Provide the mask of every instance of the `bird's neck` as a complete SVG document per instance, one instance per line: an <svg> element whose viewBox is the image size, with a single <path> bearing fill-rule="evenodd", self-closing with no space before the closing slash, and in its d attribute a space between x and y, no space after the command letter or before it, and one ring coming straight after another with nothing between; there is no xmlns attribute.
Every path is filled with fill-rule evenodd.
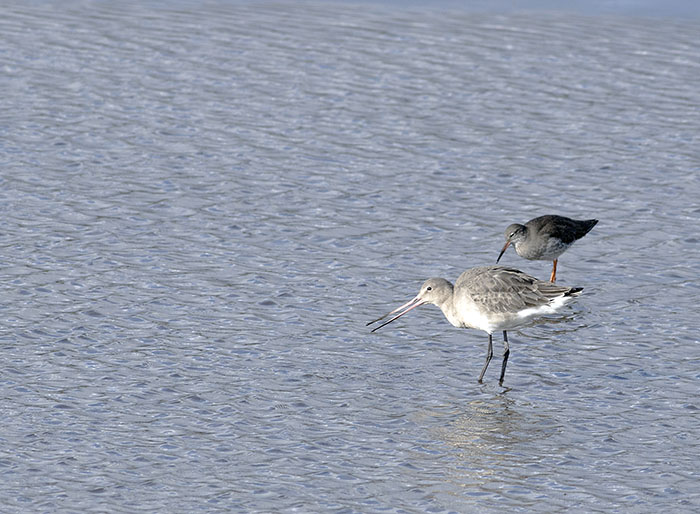
<svg viewBox="0 0 700 514"><path fill-rule="evenodd" d="M453 326L457 327L461 327L462 325L461 321L459 321L459 317L457 311L454 301L454 294L450 294L442 303L437 306L442 310L442 311L446 318Z"/></svg>

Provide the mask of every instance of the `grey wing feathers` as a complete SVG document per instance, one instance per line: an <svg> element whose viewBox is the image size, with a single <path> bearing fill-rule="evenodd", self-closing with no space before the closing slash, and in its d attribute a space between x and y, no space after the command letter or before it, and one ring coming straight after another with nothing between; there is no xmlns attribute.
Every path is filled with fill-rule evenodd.
<svg viewBox="0 0 700 514"><path fill-rule="evenodd" d="M595 219L581 221L559 216L550 216L540 228L540 232L556 237L566 244L570 244L581 238L589 232L599 221Z"/></svg>
<svg viewBox="0 0 700 514"><path fill-rule="evenodd" d="M542 281L516 269L500 266L486 266L466 271L459 277L454 287L466 287L470 297L477 304L483 305L490 312L516 312L528 308L541 306L546 304L556 297L569 294L576 294L580 291L574 291L570 288Z"/></svg>

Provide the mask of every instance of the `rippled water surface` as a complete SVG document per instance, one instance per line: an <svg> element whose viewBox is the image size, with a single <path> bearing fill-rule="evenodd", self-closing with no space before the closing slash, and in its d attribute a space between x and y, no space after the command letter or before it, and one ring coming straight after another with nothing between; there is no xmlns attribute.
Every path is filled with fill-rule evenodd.
<svg viewBox="0 0 700 514"><path fill-rule="evenodd" d="M180 1L133 5L106 3L29 4L0 7L0 269L2 273L0 487L2 512L514 512L575 510L584 512L696 512L700 509L698 300L700 265L700 61L698 20L553 11L483 12L389 4L209 3L203 6ZM434 306L423 307L373 335L364 324L415 295L424 278L441 275L453 281L463 269L496 261L506 226L549 212L601 222L559 260L558 281L584 287L584 294L550 323L512 331L506 390L497 385L498 362L477 385L488 338L482 331L453 329ZM551 263L522 260L510 250L501 262L547 278Z"/></svg>

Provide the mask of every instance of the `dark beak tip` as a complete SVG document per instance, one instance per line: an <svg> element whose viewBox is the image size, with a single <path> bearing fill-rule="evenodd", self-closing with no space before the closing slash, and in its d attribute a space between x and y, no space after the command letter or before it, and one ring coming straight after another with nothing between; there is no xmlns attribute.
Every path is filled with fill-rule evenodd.
<svg viewBox="0 0 700 514"><path fill-rule="evenodd" d="M510 240L507 240L505 245L503 247L497 259L496 263L498 263L510 244Z"/></svg>
<svg viewBox="0 0 700 514"><path fill-rule="evenodd" d="M505 250L502 250L499 255L496 261L496 263L498 263L504 254L505 252Z"/></svg>

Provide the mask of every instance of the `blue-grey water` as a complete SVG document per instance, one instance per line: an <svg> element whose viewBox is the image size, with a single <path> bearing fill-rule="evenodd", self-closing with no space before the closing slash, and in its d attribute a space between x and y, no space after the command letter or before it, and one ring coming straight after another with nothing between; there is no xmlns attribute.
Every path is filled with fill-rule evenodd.
<svg viewBox="0 0 700 514"><path fill-rule="evenodd" d="M0 7L0 315L0 512L696 512L700 509L699 310L700 280L700 23L697 17L634 12L467 9L455 3L404 7L394 3L151 2L140 5L108 2L16 3ZM486 333L450 327L436 307L422 307L372 335L364 324L414 296L423 280L434 275L454 280L463 269L496 261L506 225L547 213L600 219L598 226L559 259L558 283L585 287L583 295L549 323L512 331L506 389L497 386L501 343L482 386L476 382L486 350ZM552 263L522 260L511 249L501 261L545 279Z"/></svg>

